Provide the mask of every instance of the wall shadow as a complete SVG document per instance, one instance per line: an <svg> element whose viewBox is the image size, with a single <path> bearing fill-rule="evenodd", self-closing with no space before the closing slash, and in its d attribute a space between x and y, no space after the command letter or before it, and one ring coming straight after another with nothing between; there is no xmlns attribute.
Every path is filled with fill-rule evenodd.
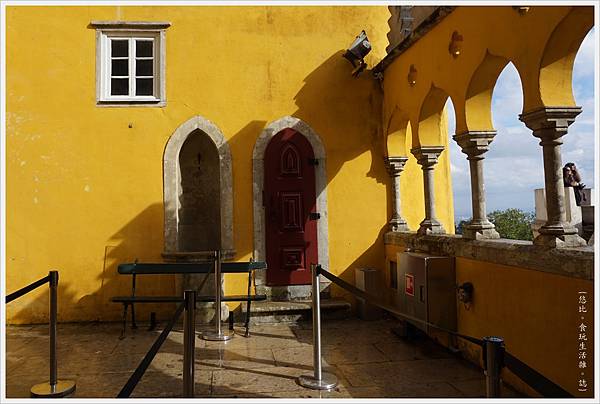
<svg viewBox="0 0 600 404"><path fill-rule="evenodd" d="M351 76L352 67L348 61L342 57L344 51L340 50L329 56L305 77L302 86L294 97L297 109L288 114L305 122L318 134L326 150L327 184L331 183L340 172L345 164L366 153L370 156L370 167L364 172L364 176L387 186L386 195L390 194L389 188L390 182L383 159L384 146L381 131L381 120L382 96L379 82L374 79L370 71L365 71L357 79ZM252 151L257 140L269 122L263 121L251 121L228 140L234 157L234 192L252 196ZM253 230L253 221L247 217L253 209L252 198L234 198L236 260L249 256L254 249ZM385 260L382 229L366 250L347 268L335 268L336 272L343 273L357 266L382 268ZM386 217L382 225L386 224L391 212L391 204L388 197L386 203ZM328 205L332 206L332 198L338 197L328 192ZM358 215L369 215L368 208L363 212L353 212ZM332 240L330 231L329 245L340 240ZM272 119L276 120L286 115L284 113Z"/></svg>
<svg viewBox="0 0 600 404"><path fill-rule="evenodd" d="M71 281L60 277L60 267L58 295L59 321L62 320L61 308L70 307L69 317L91 321L114 321L122 318L122 305L109 301L113 296L131 295L131 276L118 275L117 268L118 264L137 261L144 262L161 262L163 247L163 203L156 203L149 206L118 230L107 240L102 252L103 260L99 262L97 267L87 268L84 270L99 274L96 278L98 287L91 293L79 298L74 291L78 288ZM176 288L176 275L146 275L137 278L136 293L143 295L174 295ZM44 292L34 299L27 302L27 306L14 314L14 318L25 317L34 319L29 323L48 323L48 293ZM150 312L156 312L159 318L167 318L175 308L174 304L141 304L136 306L136 313L140 321L147 321ZM39 313L32 317L35 312Z"/></svg>

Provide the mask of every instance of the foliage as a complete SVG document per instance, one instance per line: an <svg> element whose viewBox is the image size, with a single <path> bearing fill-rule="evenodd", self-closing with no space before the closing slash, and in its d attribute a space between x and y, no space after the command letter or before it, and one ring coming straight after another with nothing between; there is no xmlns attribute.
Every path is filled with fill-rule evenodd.
<svg viewBox="0 0 600 404"><path fill-rule="evenodd" d="M495 226L501 238L521 240L532 240L532 235L531 226L535 219L535 214L530 212L525 212L521 210L513 208L503 210L497 210L488 214L488 218ZM470 222L470 218L466 220L461 220L455 227L455 234L463 234L464 226Z"/></svg>
<svg viewBox="0 0 600 404"><path fill-rule="evenodd" d="M466 219L468 220L462 220L456 225L455 226L455 234L463 234L463 230L465 225L469 223L470 220Z"/></svg>
<svg viewBox="0 0 600 404"><path fill-rule="evenodd" d="M488 214L488 218L495 226L501 238L524 240L532 240L533 238L531 227L535 219L535 214L531 212L525 212L519 209L510 208L505 210L497 210Z"/></svg>

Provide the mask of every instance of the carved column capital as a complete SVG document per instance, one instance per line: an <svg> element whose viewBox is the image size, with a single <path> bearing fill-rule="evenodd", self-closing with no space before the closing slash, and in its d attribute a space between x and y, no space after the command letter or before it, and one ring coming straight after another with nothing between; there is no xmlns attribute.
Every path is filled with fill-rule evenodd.
<svg viewBox="0 0 600 404"><path fill-rule="evenodd" d="M533 135L541 139L541 145L548 144L560 145L563 142L559 139L566 134L570 125L575 121L575 119L582 111L581 107L544 107L525 113L519 115L519 119L524 122L527 127L533 131Z"/></svg>
<svg viewBox="0 0 600 404"><path fill-rule="evenodd" d="M453 138L461 148L462 152L466 154L469 160L474 159L482 159L484 154L489 150L489 146L496 134L496 131L492 130L493 131L467 131L453 136Z"/></svg>
<svg viewBox="0 0 600 404"><path fill-rule="evenodd" d="M392 156L384 158L384 161L388 172L392 177L397 176L404 170L405 165L408 160L408 157L400 156Z"/></svg>
<svg viewBox="0 0 600 404"><path fill-rule="evenodd" d="M411 153L416 157L418 164L422 166L423 169L432 169L434 165L438 162L438 159L444 148L443 146L422 146L411 149Z"/></svg>

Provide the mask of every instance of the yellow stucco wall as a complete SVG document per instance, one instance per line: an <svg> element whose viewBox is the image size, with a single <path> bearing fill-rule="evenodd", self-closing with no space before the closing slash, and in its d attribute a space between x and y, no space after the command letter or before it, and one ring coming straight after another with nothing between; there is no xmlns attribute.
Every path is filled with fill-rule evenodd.
<svg viewBox="0 0 600 404"><path fill-rule="evenodd" d="M557 275L531 270L462 258L456 258L457 284L472 282L474 286L474 300L468 311L462 303L458 305L458 329L461 333L479 337L494 335L504 337L506 350L576 396L589 396L577 392L579 379L578 354L580 316L584 316L584 322L588 327L586 331L589 369L583 369L587 375L588 392L593 391L593 379L594 335L593 326L594 318L593 307L594 285L592 281ZM505 371L505 380L532 395L538 396L516 377ZM587 313L579 313L579 292L587 292ZM479 348L471 346L471 350L477 355Z"/></svg>
<svg viewBox="0 0 600 404"><path fill-rule="evenodd" d="M362 29L366 30L374 49L366 59L371 67L385 55L388 12L387 7L30 7L7 6L7 250L7 292L13 291L56 268L60 270L60 320L117 320L121 307L108 301L111 296L129 293L130 278L116 276L116 264L133 260L158 261L163 248L162 155L169 136L187 119L198 114L214 122L226 136L233 157L234 197L234 241L238 260L248 260L252 253L252 148L266 124L289 114L304 120L321 136L327 156L330 270L351 277L355 266L382 267L384 258L381 234L390 215L387 200L389 177L382 162L381 111L381 89L368 71L356 79L351 77L352 66L340 55ZM95 105L95 30L88 26L92 20L171 21L166 36L166 70L167 104L165 108L108 108ZM7 321L14 323L42 322L47 320L47 292L39 290L7 305ZM141 277L138 289L143 293L174 293L175 279L165 277ZM245 292L245 277L227 277L227 293ZM144 306L139 314L144 318L150 309L165 314L173 309Z"/></svg>

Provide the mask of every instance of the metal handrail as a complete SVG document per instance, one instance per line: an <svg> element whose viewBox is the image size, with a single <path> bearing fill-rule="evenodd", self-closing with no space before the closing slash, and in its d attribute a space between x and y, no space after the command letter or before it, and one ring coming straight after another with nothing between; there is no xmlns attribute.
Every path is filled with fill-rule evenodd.
<svg viewBox="0 0 600 404"><path fill-rule="evenodd" d="M116 398L128 398L131 394L145 373L150 364L156 355L182 313L185 309L184 322L184 344L183 397L193 398L194 394L194 379L195 325L195 312L196 292L191 290L184 291L184 301L180 303L175 312L164 329L155 341L134 372L118 394Z"/></svg>
<svg viewBox="0 0 600 404"><path fill-rule="evenodd" d="M76 388L75 382L70 380L59 380L57 375L58 371L57 358L57 325L58 303L58 293L57 293L59 277L58 271L52 269L47 276L36 281L6 296L6 302L7 304L47 283L49 284L49 349L50 353L49 374L49 382L37 384L31 388L30 393L32 397L49 398L53 398L64 397L74 392Z"/></svg>
<svg viewBox="0 0 600 404"><path fill-rule="evenodd" d="M505 366L531 387L544 396L563 398L574 397L570 393L506 351L503 338L490 336L480 339L470 336L464 335L417 318L402 313L392 305L383 301L379 298L361 290L324 269L319 265L311 264L313 291L313 331L314 377L306 376L300 376L298 382L305 387L316 389L324 389L324 380L321 373L320 308L319 283L319 274L323 276L354 295L370 303L407 320L419 323L448 333L461 338L482 347L484 362L484 372L486 379L486 397L491 398L500 397L501 389L501 369ZM326 390L335 387L336 383L329 387L325 387ZM335 381L335 375L331 375Z"/></svg>

